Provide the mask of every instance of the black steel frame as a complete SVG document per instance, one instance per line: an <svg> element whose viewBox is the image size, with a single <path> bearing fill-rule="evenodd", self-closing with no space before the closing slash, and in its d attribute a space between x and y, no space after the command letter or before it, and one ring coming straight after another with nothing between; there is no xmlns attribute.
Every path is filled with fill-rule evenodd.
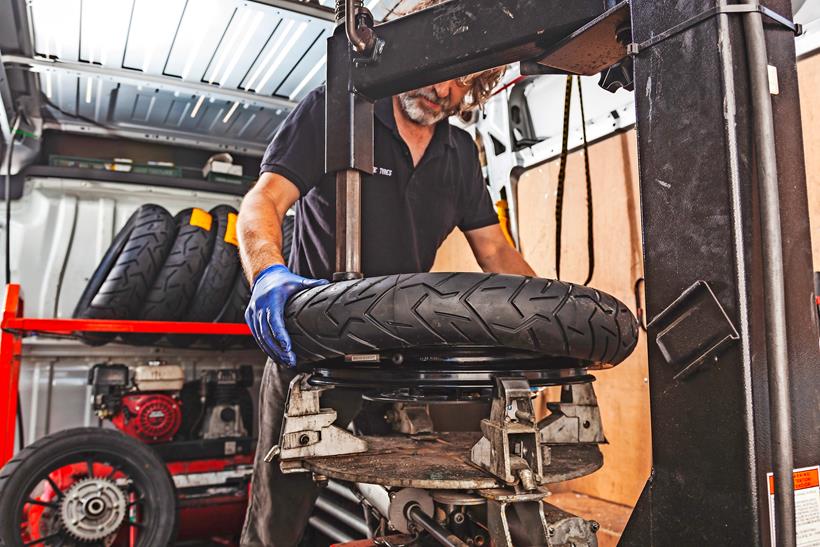
<svg viewBox="0 0 820 547"><path fill-rule="evenodd" d="M793 31L750 8L728 14L721 0L630 0L633 42L649 46L633 49L647 310L649 350L653 469L621 543L625 545L771 545L766 474L774 470L783 485L791 467L817 465L820 452L820 358L817 315L809 296L814 290ZM372 171L372 100L510 62L547 60L556 47L572 47L565 39L613 6L602 0L457 0L375 27L375 35L385 43L381 52L356 53L338 29L329 43L327 114L327 171ZM790 491L787 487L778 491L778 545L795 545ZM760 86L764 60L776 68L779 90L774 96ZM787 18L792 12L788 0L769 0L765 6ZM654 44L649 40L711 10L707 16ZM601 40L586 40L599 49ZM571 55L595 54L581 49Z"/></svg>

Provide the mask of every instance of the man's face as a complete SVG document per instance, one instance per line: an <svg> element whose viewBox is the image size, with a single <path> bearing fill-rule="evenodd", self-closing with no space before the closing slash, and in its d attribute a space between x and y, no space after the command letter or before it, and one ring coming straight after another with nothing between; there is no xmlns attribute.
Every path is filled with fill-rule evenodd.
<svg viewBox="0 0 820 547"><path fill-rule="evenodd" d="M419 125L428 126L457 113L467 91L467 87L461 86L454 79L441 83L402 93L398 95L399 103L402 111L409 120Z"/></svg>

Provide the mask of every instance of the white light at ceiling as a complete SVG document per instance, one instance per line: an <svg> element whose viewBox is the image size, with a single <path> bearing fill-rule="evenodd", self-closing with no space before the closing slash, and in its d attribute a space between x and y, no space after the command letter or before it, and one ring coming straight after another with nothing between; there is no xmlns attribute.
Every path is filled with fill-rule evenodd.
<svg viewBox="0 0 820 547"><path fill-rule="evenodd" d="M381 0L371 0L366 6L367 9L372 11L379 3L380 5Z"/></svg>
<svg viewBox="0 0 820 547"><path fill-rule="evenodd" d="M55 56L60 59L72 58L72 50L76 51L77 41L77 27L73 26L77 24L79 12L79 0L31 0L32 18L39 50L47 56Z"/></svg>
<svg viewBox="0 0 820 547"><path fill-rule="evenodd" d="M222 121L223 123L227 123L233 114L236 110L239 104L238 100L234 102L232 106L223 118Z"/></svg>
<svg viewBox="0 0 820 547"><path fill-rule="evenodd" d="M120 31L119 26L131 17L131 0L82 0L82 19L81 23L82 35L80 39L86 51L86 59L91 63L95 62L105 65L108 61L109 48L123 39L122 37L117 35Z"/></svg>
<svg viewBox="0 0 820 547"><path fill-rule="evenodd" d="M95 112L95 117L99 117L99 109L102 102L102 79L97 79L96 93L97 95L96 105Z"/></svg>
<svg viewBox="0 0 820 547"><path fill-rule="evenodd" d="M243 10L239 18L234 20L231 24L229 31L230 36L226 42L219 47L220 52L215 66L208 81L210 83L217 81L217 77L229 54L233 51L237 41L243 33L247 18L250 14L250 10Z"/></svg>
<svg viewBox="0 0 820 547"><path fill-rule="evenodd" d="M227 80L230 74L236 66L250 39L255 33L260 23L264 19L264 14L255 10L249 12L252 19L253 17L250 29L239 29L243 34L242 39L239 44L235 49L234 55L231 61L226 68L221 77L217 80L221 87L223 86Z"/></svg>
<svg viewBox="0 0 820 547"><path fill-rule="evenodd" d="M195 118L199 111L203 103L205 98L203 94L202 96L200 96L191 112L190 116L191 118Z"/></svg>
<svg viewBox="0 0 820 547"><path fill-rule="evenodd" d="M123 42L122 28L130 18L132 5L135 0L82 0L81 40L87 49L86 59L90 62L96 62L106 66L111 49L116 49L116 44Z"/></svg>
<svg viewBox="0 0 820 547"><path fill-rule="evenodd" d="M92 99L93 83L92 77L88 76L86 80L85 103L90 104Z"/></svg>
<svg viewBox="0 0 820 547"><path fill-rule="evenodd" d="M283 40L288 34L293 26L294 21L290 19L285 23L279 23L284 25L280 33L279 31L273 43L269 48L265 56L259 64L245 87L248 90L252 90L256 81L262 72L262 71L279 48Z"/></svg>
<svg viewBox="0 0 820 547"><path fill-rule="evenodd" d="M53 95L52 84L52 76L50 71L45 73L45 90L46 96L51 100Z"/></svg>
<svg viewBox="0 0 820 547"><path fill-rule="evenodd" d="M100 109L102 106L103 99L102 94L102 79L97 77L97 99L94 104L94 119L100 119Z"/></svg>
<svg viewBox="0 0 820 547"><path fill-rule="evenodd" d="M164 58L164 54L172 41L185 4L185 0L134 0L134 7L127 39L128 43L125 62L127 66L140 66L143 72L161 73Z"/></svg>
<svg viewBox="0 0 820 547"><path fill-rule="evenodd" d="M217 10L219 0L200 0L195 4L189 3L185 13L183 22L180 28L180 33L183 32L182 25L184 25L189 29L193 29L192 33L194 36L193 45L190 49L191 54L187 55L187 60L181 73L182 79L188 79L194 62L206 36L213 31L215 19L214 14Z"/></svg>
<svg viewBox="0 0 820 547"><path fill-rule="evenodd" d="M292 92L289 96L289 100L294 100L302 90L307 84L326 63L326 57L322 57L316 64L306 75Z"/></svg>
<svg viewBox="0 0 820 547"><path fill-rule="evenodd" d="M261 81L259 83L256 89L259 90L263 89L276 70L303 33L307 27L307 22L301 22L295 31L292 37L282 48L276 58L271 64Z"/></svg>

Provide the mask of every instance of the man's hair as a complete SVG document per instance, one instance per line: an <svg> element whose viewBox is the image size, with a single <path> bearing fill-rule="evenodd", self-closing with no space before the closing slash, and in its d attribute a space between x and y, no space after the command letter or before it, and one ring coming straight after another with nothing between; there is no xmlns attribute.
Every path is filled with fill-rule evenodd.
<svg viewBox="0 0 820 547"><path fill-rule="evenodd" d="M483 71L470 77L470 88L466 94L459 108L458 114L473 110L481 107L491 98L494 88L498 85L506 70L506 66L502 66ZM408 15L419 11L442 3L447 0L423 0L399 15ZM471 1L469 0L453 0L456 1Z"/></svg>

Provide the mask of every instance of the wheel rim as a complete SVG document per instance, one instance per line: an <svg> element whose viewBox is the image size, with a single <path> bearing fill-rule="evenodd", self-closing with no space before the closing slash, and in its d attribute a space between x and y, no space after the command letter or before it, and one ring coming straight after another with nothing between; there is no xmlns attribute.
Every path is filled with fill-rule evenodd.
<svg viewBox="0 0 820 547"><path fill-rule="evenodd" d="M311 373L310 384L315 385L332 385L336 387L362 390L366 399L388 402L468 402L491 399L497 375L505 375L526 378L533 387L582 383L595 380L587 371L596 368L593 363L567 357L551 357L528 352L486 347L453 347L449 348L415 348L374 354L374 360L351 362L343 358L332 359L301 365L299 370Z"/></svg>
<svg viewBox="0 0 820 547"><path fill-rule="evenodd" d="M151 486L146 475L118 454L92 451L57 455L38 469L18 492L14 513L19 523L21 545L27 546L84 546L144 545L141 530L151 530L159 518L155 504L145 502Z"/></svg>

